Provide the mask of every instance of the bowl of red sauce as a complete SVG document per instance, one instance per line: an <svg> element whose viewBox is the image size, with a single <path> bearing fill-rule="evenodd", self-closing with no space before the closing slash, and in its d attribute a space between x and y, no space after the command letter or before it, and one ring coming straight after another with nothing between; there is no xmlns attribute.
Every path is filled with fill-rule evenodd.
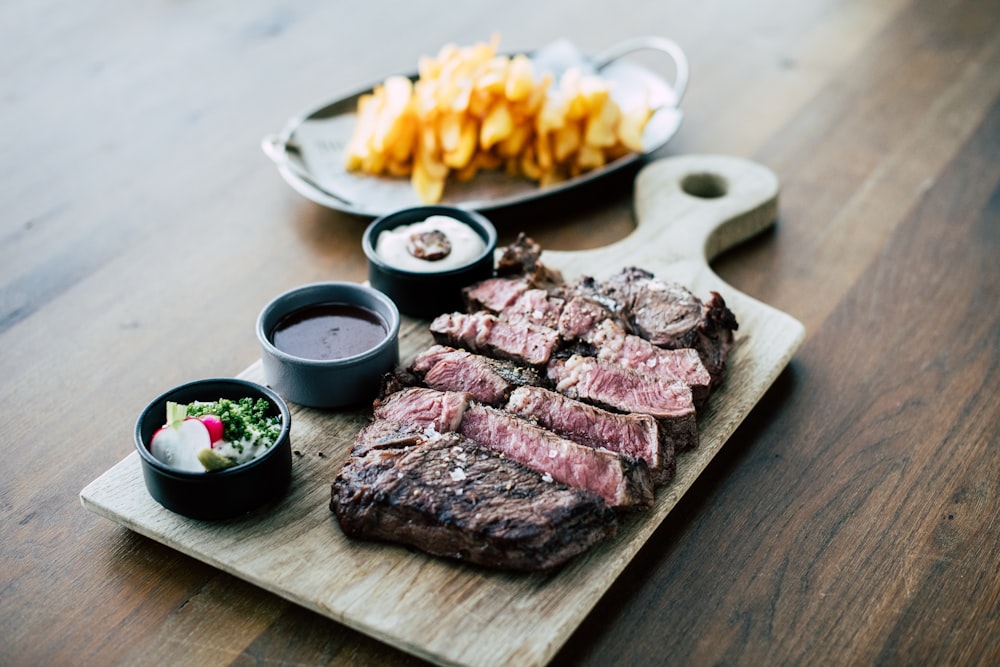
<svg viewBox="0 0 1000 667"><path fill-rule="evenodd" d="M257 320L256 331L261 349L262 367L266 383L286 400L308 407L330 409L369 404L378 391L383 375L398 363L399 312L392 300L382 293L365 285L349 282L321 282L297 287L275 297L262 310Z"/></svg>

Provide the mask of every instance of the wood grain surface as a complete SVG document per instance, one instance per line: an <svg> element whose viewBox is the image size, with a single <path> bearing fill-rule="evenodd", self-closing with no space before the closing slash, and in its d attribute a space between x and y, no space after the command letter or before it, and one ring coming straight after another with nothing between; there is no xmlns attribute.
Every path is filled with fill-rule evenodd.
<svg viewBox="0 0 1000 667"><path fill-rule="evenodd" d="M0 4L0 433L0 663L14 665L418 665L423 660L84 509L78 493L128 455L134 419L152 396L192 378L239 375L258 354L253 321L270 296L307 281L366 278L360 243L366 221L319 207L291 191L259 148L261 138L282 128L291 114L413 66L446 42L467 43L500 34L503 49L527 50L563 37L593 53L635 35L660 34L679 42L692 66L681 129L657 158L696 154L731 155L767 166L782 184L776 227L716 257L711 267L728 285L801 321L807 333L793 360L552 658L551 665L663 664L994 665L1000 652L1000 456L1000 337L1000 11L995 0L844 2L773 0L708 2L621 0L345 3L263 0L199 3L41 2ZM492 215L504 243L525 227L549 250L578 251L607 247L631 235L637 214L632 174L570 196Z"/></svg>
<svg viewBox="0 0 1000 667"><path fill-rule="evenodd" d="M740 322L723 384L699 413L699 447L678 457L677 478L659 490L653 510L625 517L617 535L558 571L533 576L498 573L430 557L402 548L347 540L329 512L330 484L349 455L354 435L370 416L370 410L340 411L294 410L291 436L296 454L290 493L282 502L232 522L197 522L177 516L157 505L145 489L137 454L133 453L80 492L84 508L410 653L443 665L542 665L547 663L721 448L791 359L805 333L800 323L722 283L709 269L708 257L766 229L775 219L779 186L771 171L750 161L724 156L693 155L664 159L646 166L636 179L637 228L628 238L601 249L542 254L541 262L563 271L567 280L586 275L604 279L628 266L643 267L663 279L679 281L707 299L709 290L720 291ZM433 342L426 322L407 319L401 324L400 353L404 367ZM261 383L266 383L258 361L240 376Z"/></svg>

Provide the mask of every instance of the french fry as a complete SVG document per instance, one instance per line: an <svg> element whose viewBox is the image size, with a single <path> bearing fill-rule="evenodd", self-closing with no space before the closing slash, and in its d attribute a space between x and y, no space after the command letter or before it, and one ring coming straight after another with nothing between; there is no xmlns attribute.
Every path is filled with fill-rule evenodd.
<svg viewBox="0 0 1000 667"><path fill-rule="evenodd" d="M531 96L534 91L535 78L533 65L530 59L523 55L516 55L511 59L507 69L507 77L505 78L503 91L506 99L512 102L517 102L525 100Z"/></svg>
<svg viewBox="0 0 1000 667"><path fill-rule="evenodd" d="M643 132L652 114L652 110L647 105L640 105L622 113L617 130L618 137L622 144L629 150L639 152L643 150L642 140Z"/></svg>
<svg viewBox="0 0 1000 667"><path fill-rule="evenodd" d="M604 148L614 145L617 140L616 131L621 114L619 108L610 97L604 97L598 108L588 115L583 139L584 143L590 146Z"/></svg>
<svg viewBox="0 0 1000 667"><path fill-rule="evenodd" d="M579 122L568 122L562 127L556 130L553 134L553 155L556 161L560 163L564 163L568 161L575 152L579 149L582 142L582 131Z"/></svg>
<svg viewBox="0 0 1000 667"><path fill-rule="evenodd" d="M497 56L498 36L489 41L462 47L445 43L436 55L420 57L417 80L400 76L390 77L358 100L357 120L345 148L345 165L348 170L374 175L408 176L420 199L428 204L440 201L448 178L463 182L473 179L480 171L502 169L511 175L530 179L544 187L599 167L632 151L642 151L642 135L652 113L647 102L622 111L611 94L611 83L597 75L583 74L579 68L568 68L557 82L551 72L536 73L534 63L525 55Z"/></svg>
<svg viewBox="0 0 1000 667"><path fill-rule="evenodd" d="M496 100L484 118L480 129L479 142L481 147L486 150L491 149L495 144L504 140L513 132L514 124L507 101L502 97Z"/></svg>
<svg viewBox="0 0 1000 667"><path fill-rule="evenodd" d="M443 146L442 162L451 169L463 169L470 163L477 147L477 140L479 135L478 126L474 118L465 117L460 120L460 126L457 140L452 147Z"/></svg>
<svg viewBox="0 0 1000 667"><path fill-rule="evenodd" d="M518 155L532 136L533 128L526 122L515 123L512 130L508 136L497 144L497 153L504 157L513 157Z"/></svg>

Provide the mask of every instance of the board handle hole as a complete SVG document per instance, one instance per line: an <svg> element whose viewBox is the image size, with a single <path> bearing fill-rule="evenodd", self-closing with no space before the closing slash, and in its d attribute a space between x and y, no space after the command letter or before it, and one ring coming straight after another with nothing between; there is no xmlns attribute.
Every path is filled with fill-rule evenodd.
<svg viewBox="0 0 1000 667"><path fill-rule="evenodd" d="M684 177L681 183L681 187L684 192L695 197L706 199L712 199L721 197L727 194L728 184L724 178L718 174L708 173L694 173Z"/></svg>

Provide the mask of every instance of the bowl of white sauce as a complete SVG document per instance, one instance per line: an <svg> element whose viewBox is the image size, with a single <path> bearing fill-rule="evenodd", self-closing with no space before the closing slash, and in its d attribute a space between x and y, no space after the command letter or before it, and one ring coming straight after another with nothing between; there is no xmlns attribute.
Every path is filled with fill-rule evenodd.
<svg viewBox="0 0 1000 667"><path fill-rule="evenodd" d="M442 313L463 310L462 288L493 276L497 233L492 223L478 212L443 206L422 206L398 211L376 219L367 228L363 237L363 248L368 260L368 276L370 285L390 297L401 313L419 318L431 318Z"/></svg>

